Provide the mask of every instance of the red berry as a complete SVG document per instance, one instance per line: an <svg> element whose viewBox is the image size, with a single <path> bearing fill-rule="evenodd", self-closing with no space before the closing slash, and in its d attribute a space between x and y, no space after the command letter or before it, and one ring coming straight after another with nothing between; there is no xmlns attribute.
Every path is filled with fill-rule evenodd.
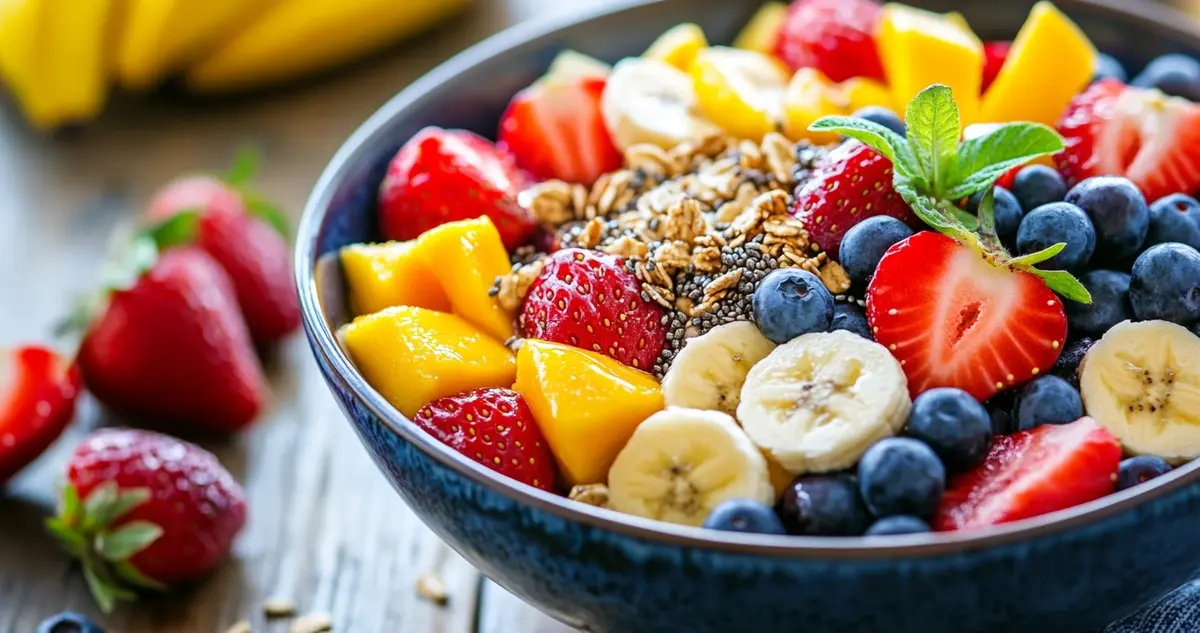
<svg viewBox="0 0 1200 633"><path fill-rule="evenodd" d="M1052 369L1067 335L1067 322L1062 302L1037 275L992 264L981 252L936 232L921 232L894 245L882 259L867 290L867 315L878 342L888 347L903 366L913 397L936 386L961 388L981 402Z"/></svg>
<svg viewBox="0 0 1200 633"><path fill-rule="evenodd" d="M590 184L602 175L621 167L624 158L611 139L601 113L601 97L607 81L605 77L575 77L568 79L543 79L515 95L501 119L498 146L512 154L518 166L540 179L559 179L573 183Z"/></svg>
<svg viewBox="0 0 1200 633"><path fill-rule="evenodd" d="M974 469L953 478L949 481L933 525L938 531L977 528L1025 519L1068 508L1100 498L1113 492L1122 452L1119 442L1111 432L1087 417L1066 425L1046 425L1007 436L997 437L983 462Z"/></svg>
<svg viewBox="0 0 1200 633"><path fill-rule="evenodd" d="M527 181L510 158L485 139L466 131L426 128L410 139L392 159L379 191L381 233L385 239L402 241L414 239L426 231L452 221L488 216L496 226L507 248L511 249L526 243L536 225L531 215L517 203L517 196Z"/></svg>
<svg viewBox="0 0 1200 633"><path fill-rule="evenodd" d="M1181 98L1167 96L1156 90L1128 87L1113 78L1095 83L1072 101L1057 128L1066 141L1066 148L1055 157L1056 166L1069 187L1089 177L1103 175L1124 176L1139 186L1149 203L1172 193L1200 190L1200 106Z"/></svg>
<svg viewBox="0 0 1200 633"><path fill-rule="evenodd" d="M52 532L61 537L68 551L82 561L86 572L97 580L88 584L103 609L109 611L117 599L132 598L129 589L173 585L195 579L214 569L228 557L234 539L246 522L246 504L241 487L213 455L192 444L153 432L103 428L85 439L70 458L60 514L48 524Z"/></svg>
<svg viewBox="0 0 1200 633"><path fill-rule="evenodd" d="M38 457L57 439L73 417L80 384L78 371L52 351L41 347L30 346L3 351L0 355L0 485Z"/></svg>
<svg viewBox="0 0 1200 633"><path fill-rule="evenodd" d="M789 7L777 46L777 55L794 70L807 67L819 68L831 81L841 82L854 77L865 77L885 82L885 75L873 35L880 18L880 5L873 0L795 0Z"/></svg>
<svg viewBox="0 0 1200 633"><path fill-rule="evenodd" d="M983 79L982 88L985 92L998 75L1006 60L1012 45L1010 41L990 41L983 44L984 60Z"/></svg>
<svg viewBox="0 0 1200 633"><path fill-rule="evenodd" d="M801 220L811 239L833 258L838 259L841 240L850 228L869 217L885 215L899 219L915 229L924 228L923 224L893 188L893 170L891 161L859 141L847 141L835 149L816 166L811 177L797 189L792 213Z"/></svg>
<svg viewBox="0 0 1200 633"><path fill-rule="evenodd" d="M551 492L558 490L558 475L554 459L524 398L518 393L509 389L485 388L438 399L422 407L413 419L415 423L440 441L477 462L522 483Z"/></svg>
<svg viewBox="0 0 1200 633"><path fill-rule="evenodd" d="M545 268L531 286L525 299L520 317L525 337L551 341L601 353L632 367L646 371L651 370L662 350L667 330L661 321L665 313L659 305L641 298L641 285L619 258L599 252L573 248L558 251L546 259Z"/></svg>
<svg viewBox="0 0 1200 633"><path fill-rule="evenodd" d="M159 423L187 426L217 432L234 432L250 424L265 404L268 388L228 276L212 257L195 247L168 249L129 289L113 291L105 309L89 329L81 345L77 360L85 382L98 400L117 412Z"/></svg>

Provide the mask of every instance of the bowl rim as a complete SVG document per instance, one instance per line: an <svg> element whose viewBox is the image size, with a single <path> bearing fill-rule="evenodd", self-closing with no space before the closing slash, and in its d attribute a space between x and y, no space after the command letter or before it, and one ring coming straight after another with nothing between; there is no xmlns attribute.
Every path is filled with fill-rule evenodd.
<svg viewBox="0 0 1200 633"><path fill-rule="evenodd" d="M967 531L873 537L782 536L723 532L646 519L584 504L516 482L479 464L444 445L412 423L367 383L337 342L335 332L328 326L319 299L316 277L318 239L339 184L364 157L365 148L391 122L438 90L485 60L603 16L629 11L660 0L619 0L613 4L559 16L550 16L515 25L461 52L409 85L373 113L341 146L317 180L300 219L295 246L294 266L303 320L314 353L332 370L325 375L351 394L385 426L433 460L486 489L563 520L656 543L730 553L840 560L881 561L902 557L934 557L1005 545L1058 533L1128 512L1200 481L1200 458L1150 482L1088 503L1025 520ZM1054 0L1058 6L1083 8L1195 42L1200 48L1200 25L1173 8L1137 0Z"/></svg>

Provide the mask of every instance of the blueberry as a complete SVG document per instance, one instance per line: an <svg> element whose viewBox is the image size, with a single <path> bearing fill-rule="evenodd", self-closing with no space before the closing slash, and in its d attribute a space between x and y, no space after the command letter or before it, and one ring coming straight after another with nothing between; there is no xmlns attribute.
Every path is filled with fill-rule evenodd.
<svg viewBox="0 0 1200 633"><path fill-rule="evenodd" d="M952 388L935 388L920 394L914 401L907 422L907 434L925 443L936 453L948 470L955 471L967 470L978 464L990 447L993 435L991 418L986 408L963 390Z"/></svg>
<svg viewBox="0 0 1200 633"><path fill-rule="evenodd" d="M859 335L868 340L874 340L870 326L863 310L854 304L844 303L835 304L831 330L845 330Z"/></svg>
<svg viewBox="0 0 1200 633"><path fill-rule="evenodd" d="M1067 381L1051 374L1036 379L1022 387L1017 395L1013 410L1013 415L1017 430L1023 431L1047 424L1067 424L1083 417L1083 407L1079 392Z"/></svg>
<svg viewBox="0 0 1200 633"><path fill-rule="evenodd" d="M906 437L894 437L881 440L869 448L863 456L858 466L859 490L868 509L877 517L900 515L931 516L935 511L945 489L945 468L933 450L921 441Z"/></svg>
<svg viewBox="0 0 1200 633"><path fill-rule="evenodd" d="M64 612L43 620L36 628L35 633L104 633L103 629L84 615L72 612Z"/></svg>
<svg viewBox="0 0 1200 633"><path fill-rule="evenodd" d="M1149 226L1149 211L1144 196L1138 188L1126 178L1102 176L1086 179L1067 192L1066 201L1078 206L1089 216L1095 229L1097 241L1096 247L1106 260L1118 260L1135 255L1142 248Z"/></svg>
<svg viewBox="0 0 1200 633"><path fill-rule="evenodd" d="M1014 245L1018 229L1024 213L1016 197L1007 189L998 186L993 189L993 211L995 232L1004 245ZM968 199L968 211L973 214L977 214L982 194L977 194Z"/></svg>
<svg viewBox="0 0 1200 633"><path fill-rule="evenodd" d="M906 515L895 515L878 520L867 529L865 536L901 535L906 534L926 533L931 531L929 524L916 516Z"/></svg>
<svg viewBox="0 0 1200 633"><path fill-rule="evenodd" d="M1130 286L1130 297L1134 312L1139 320L1150 320L1159 319L1173 322L1189 327L1200 321L1200 252L1189 246L1177 243L1166 243L1153 246L1138 257L1133 267Z"/></svg>
<svg viewBox="0 0 1200 633"><path fill-rule="evenodd" d="M1094 344L1094 339L1085 337L1075 341L1067 346L1060 355L1051 371L1050 375L1056 376L1066 381L1078 390L1079 386L1079 370L1085 355Z"/></svg>
<svg viewBox="0 0 1200 633"><path fill-rule="evenodd" d="M1127 489L1165 474L1172 470L1171 466L1163 459L1155 456L1137 456L1120 461L1116 486L1117 491Z"/></svg>
<svg viewBox="0 0 1200 633"><path fill-rule="evenodd" d="M1200 203L1193 197L1183 194L1173 194L1155 201L1149 208L1149 230L1143 247L1147 248L1161 243L1180 242L1200 250Z"/></svg>
<svg viewBox="0 0 1200 633"><path fill-rule="evenodd" d="M1121 63L1117 59L1107 54L1101 53L1097 56L1095 72L1092 82L1111 78L1126 83L1128 78L1127 72Z"/></svg>
<svg viewBox="0 0 1200 633"><path fill-rule="evenodd" d="M1079 280L1090 293L1093 301L1090 305L1072 301L1063 302L1072 332L1093 336L1100 336L1119 323L1135 318L1129 296L1131 275L1109 270L1091 270L1080 276Z"/></svg>
<svg viewBox="0 0 1200 633"><path fill-rule="evenodd" d="M797 478L785 493L779 507L780 516L789 533L797 535L849 536L861 535L870 523L870 516L859 495L856 479L846 472L826 475L810 475Z"/></svg>
<svg viewBox="0 0 1200 633"><path fill-rule="evenodd" d="M786 534L785 528L773 509L756 500L746 499L731 499L721 503L712 510L702 526L714 530L748 533L775 534Z"/></svg>
<svg viewBox="0 0 1200 633"><path fill-rule="evenodd" d="M1012 192L1020 203L1021 208L1027 211L1049 203L1063 200L1066 190L1066 186L1060 175L1053 168L1043 165L1037 164L1024 167L1017 174L1012 185Z"/></svg>
<svg viewBox="0 0 1200 633"><path fill-rule="evenodd" d="M1016 245L1018 254L1024 255L1040 251L1059 243L1066 243L1065 248L1057 255L1038 265L1042 269L1075 270L1084 267L1092 257L1096 244L1096 235L1091 222L1083 211L1074 205L1062 201L1041 205L1023 217L1017 234Z"/></svg>
<svg viewBox="0 0 1200 633"><path fill-rule="evenodd" d="M1190 56L1179 54L1169 54L1161 56L1150 62L1143 71L1133 79L1132 86L1156 88L1169 95L1182 97L1195 101L1200 99L1200 62Z"/></svg>
<svg viewBox="0 0 1200 633"><path fill-rule="evenodd" d="M806 271L790 268L774 270L765 277L753 295L752 304L756 324L766 337L777 344L782 344L805 333L829 331L834 311L834 299L818 277Z"/></svg>
<svg viewBox="0 0 1200 633"><path fill-rule="evenodd" d="M886 107L878 106L866 106L854 112L852 117L868 120L881 125L889 129L903 137L907 136L907 126L896 113Z"/></svg>
<svg viewBox="0 0 1200 633"><path fill-rule="evenodd" d="M852 281L860 287L864 287L874 273L885 253L895 244L911 236L913 232L904 222L889 216L875 216L862 221L848 230L841 241L840 250L840 262Z"/></svg>

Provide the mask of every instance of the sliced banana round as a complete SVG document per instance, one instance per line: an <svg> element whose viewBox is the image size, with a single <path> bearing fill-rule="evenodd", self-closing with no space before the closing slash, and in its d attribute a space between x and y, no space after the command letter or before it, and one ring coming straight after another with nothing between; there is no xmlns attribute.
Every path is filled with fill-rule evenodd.
<svg viewBox="0 0 1200 633"><path fill-rule="evenodd" d="M1182 326L1164 321L1127 322L1114 326L1088 351L1082 363L1080 379L1081 394L1087 413L1116 436L1129 453L1158 456L1174 464L1200 457L1200 338Z"/></svg>
<svg viewBox="0 0 1200 633"><path fill-rule="evenodd" d="M609 508L625 513L678 524L700 526L712 509L722 502L731 499L752 499L771 505L777 496L769 478L766 460L732 418L720 412L670 407L653 415L640 424L608 472Z"/></svg>
<svg viewBox="0 0 1200 633"><path fill-rule="evenodd" d="M689 339L674 359L662 382L662 390L666 406L671 406L720 411L732 416L736 414L743 383L750 369L775 349L775 344L766 338L752 322L740 321L718 326L699 336Z"/></svg>
<svg viewBox="0 0 1200 633"><path fill-rule="evenodd" d="M905 375L899 363L883 346L846 331L806 334L780 346L751 369L743 387L737 414L742 426L753 441L793 474L834 471L852 466L872 444L899 431L907 419L911 404Z"/></svg>
<svg viewBox="0 0 1200 633"><path fill-rule="evenodd" d="M700 110L692 80L688 74L662 61L643 58L628 58L617 63L608 79L601 101L602 116L616 146L623 150L638 143L648 143L667 149L689 140L695 140L720 132L719 128L705 118Z"/></svg>

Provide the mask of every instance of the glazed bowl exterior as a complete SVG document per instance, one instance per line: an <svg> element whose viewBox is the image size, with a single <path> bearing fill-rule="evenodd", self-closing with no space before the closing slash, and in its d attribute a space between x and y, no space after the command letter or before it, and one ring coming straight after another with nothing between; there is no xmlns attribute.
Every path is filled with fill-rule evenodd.
<svg viewBox="0 0 1200 633"><path fill-rule="evenodd" d="M698 22L714 42L729 42L759 3L724 0L627 0L603 11L556 23L536 23L510 30L447 62L388 102L346 142L317 184L299 230L296 263L306 331L321 371L370 455L407 504L459 553L497 583L547 613L582 630L609 633L673 632L972 633L1003 631L1071 633L1095 630L1187 580L1200 565L1200 539L1194 537L1200 510L1200 465L1190 464L1146 486L1052 515L974 532L861 539L784 537L719 533L652 522L579 504L512 482L442 446L410 422L372 390L339 347L333 331L347 319L343 280L334 254L345 244L376 240L376 193L390 157L407 138L426 125L465 128L490 136L509 97L537 77L558 51L568 47L608 60L639 54L660 32L682 21ZM1136 68L1160 53L1200 50L1200 29L1166 8L1113 0L1059 0L1057 4L1074 18L1100 47ZM1032 3L946 0L916 3L933 10L962 10L984 38L1012 38Z"/></svg>

